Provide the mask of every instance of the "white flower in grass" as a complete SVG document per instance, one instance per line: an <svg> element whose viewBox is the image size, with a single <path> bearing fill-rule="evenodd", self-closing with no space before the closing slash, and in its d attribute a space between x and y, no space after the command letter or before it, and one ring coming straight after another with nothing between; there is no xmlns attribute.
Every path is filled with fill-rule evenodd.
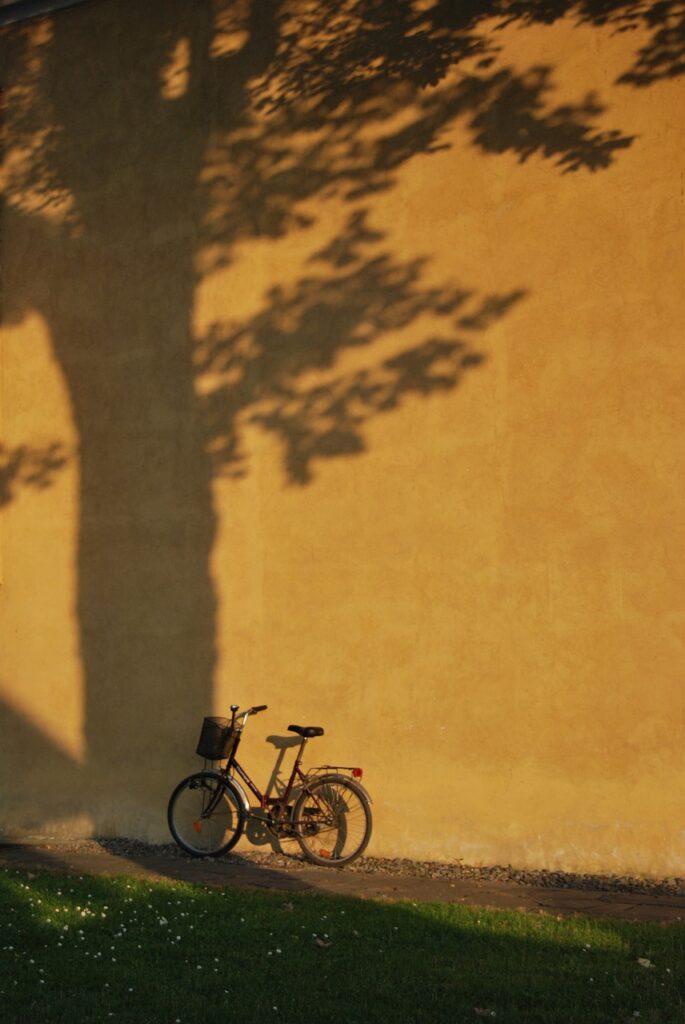
<svg viewBox="0 0 685 1024"><path fill-rule="evenodd" d="M654 968L655 964L652 961L645 957L641 957L637 959L637 963L644 968Z"/></svg>

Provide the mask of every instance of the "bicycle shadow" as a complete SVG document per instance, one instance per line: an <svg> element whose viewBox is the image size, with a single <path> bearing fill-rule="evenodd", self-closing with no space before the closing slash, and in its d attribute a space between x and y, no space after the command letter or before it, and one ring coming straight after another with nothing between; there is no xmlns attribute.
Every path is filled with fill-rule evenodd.
<svg viewBox="0 0 685 1024"><path fill-rule="evenodd" d="M257 847L270 847L271 852L290 857L301 857L301 851L296 840L278 836L269 828L265 817L250 817L246 825L244 836L251 845ZM265 797L280 799L285 793L290 775L282 770L287 751L300 746L301 738L292 735L286 736L274 734L266 737L266 742L274 747L276 756L265 791ZM290 796L290 805L294 804L301 790L301 786L295 784Z"/></svg>

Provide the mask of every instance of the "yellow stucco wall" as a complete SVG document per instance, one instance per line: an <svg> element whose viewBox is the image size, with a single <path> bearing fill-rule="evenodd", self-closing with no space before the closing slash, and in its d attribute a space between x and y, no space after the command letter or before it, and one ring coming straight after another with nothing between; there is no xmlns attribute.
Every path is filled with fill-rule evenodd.
<svg viewBox="0 0 685 1024"><path fill-rule="evenodd" d="M4 73L1 549L0 834L124 834L165 841L165 802L176 780L191 770L201 717L231 704L269 703L269 713L252 722L242 750L258 781L266 780L277 753L267 740L293 721L326 726L310 760L363 763L376 814L372 852L382 855L587 870L684 875L682 461L683 161L685 82L657 33L684 38L678 3L665 4L654 27L615 4L607 21L570 2L546 22L535 6L507 20L502 2L471 18L447 4L393 4L372 16L362 4L118 2L103 0L3 31L0 52Z"/></svg>

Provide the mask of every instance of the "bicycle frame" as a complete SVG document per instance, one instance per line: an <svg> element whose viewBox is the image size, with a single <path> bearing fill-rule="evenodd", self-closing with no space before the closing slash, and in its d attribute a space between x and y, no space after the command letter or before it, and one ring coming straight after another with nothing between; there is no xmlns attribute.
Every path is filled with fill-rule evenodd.
<svg viewBox="0 0 685 1024"><path fill-rule="evenodd" d="M303 737L285 790L281 796L271 797L261 791L235 757L242 738L242 730L238 735L230 756L222 773L228 777L234 772L238 777L250 790L258 802L261 809L267 811L271 808L280 805L280 812L276 818L283 818L287 810L288 801L295 785L299 781L306 783L308 776L301 769L303 754L308 739Z"/></svg>

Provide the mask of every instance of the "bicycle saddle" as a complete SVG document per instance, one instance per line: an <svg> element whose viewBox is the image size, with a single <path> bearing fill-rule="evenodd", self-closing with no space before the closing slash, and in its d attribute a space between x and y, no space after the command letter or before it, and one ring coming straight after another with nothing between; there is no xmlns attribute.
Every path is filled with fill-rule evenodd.
<svg viewBox="0 0 685 1024"><path fill-rule="evenodd" d="M312 726L305 727L297 725L289 725L288 730L298 734L304 738L311 738L324 735L324 728Z"/></svg>

